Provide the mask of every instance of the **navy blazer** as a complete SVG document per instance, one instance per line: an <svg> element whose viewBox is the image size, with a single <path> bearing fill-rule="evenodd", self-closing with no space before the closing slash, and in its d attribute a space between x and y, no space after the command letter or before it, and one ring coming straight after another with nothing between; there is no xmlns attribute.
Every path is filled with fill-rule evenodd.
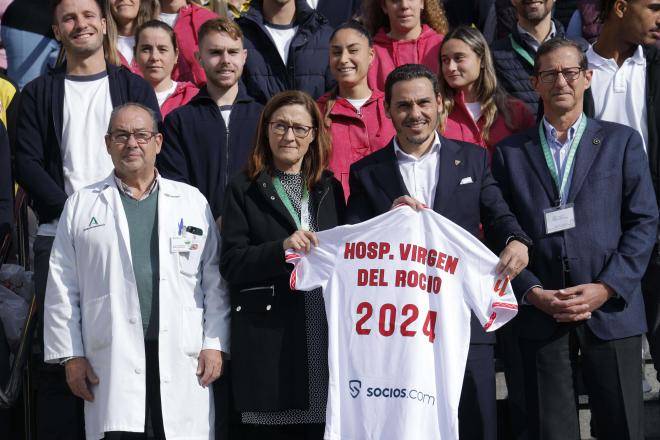
<svg viewBox="0 0 660 440"><path fill-rule="evenodd" d="M63 166L61 150L65 80L65 65L50 71L28 83L22 91L20 103L16 134L15 168L17 181L29 194L37 212L40 223L47 223L59 217L67 197L64 188ZM107 69L111 99L113 107L130 102L138 102L152 109L160 120L160 111L154 90L147 81L124 68L108 64Z"/></svg>
<svg viewBox="0 0 660 440"><path fill-rule="evenodd" d="M640 334L647 330L640 281L646 269L655 240L658 217L657 205L641 137L635 130L619 124L589 119L576 155L568 202L574 204L576 228L546 235L543 210L557 206L558 191L546 164L536 126L502 141L493 156L492 168L506 199L525 231L535 241L530 265L511 283L519 297L536 284L548 289L565 288L562 265L565 261L569 265L572 285L603 281L619 295L609 300L586 322L595 335L606 341ZM558 323L550 316L531 306L520 307L516 325L522 336L533 339L548 339L557 329Z"/></svg>
<svg viewBox="0 0 660 440"><path fill-rule="evenodd" d="M476 145L460 141L450 140L440 136L440 167L433 209L440 214L463 228L476 237L480 238L480 225L483 225L488 244L494 252L499 253L506 245L508 238L514 235L524 235L520 226L507 205L490 171L486 150ZM386 147L362 159L351 166L349 179L350 191L347 212L347 223L357 223L374 217L390 210L393 201L398 197L409 194L400 172L392 140ZM487 334L473 314L471 325L471 343L494 343L495 339L494 334ZM460 185L461 179L471 176L473 183Z"/></svg>

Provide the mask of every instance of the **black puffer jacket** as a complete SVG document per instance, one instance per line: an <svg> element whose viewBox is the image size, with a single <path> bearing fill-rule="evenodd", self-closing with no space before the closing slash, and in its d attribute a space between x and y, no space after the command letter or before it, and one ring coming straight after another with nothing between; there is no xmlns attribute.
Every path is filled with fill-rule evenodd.
<svg viewBox="0 0 660 440"><path fill-rule="evenodd" d="M306 92L316 99L325 93L335 83L328 68L329 39L333 30L329 25L327 19L309 7L305 0L296 0L296 9L295 24L299 27L290 44L287 65L284 64L271 37L265 26L261 1L255 1L247 12L236 20L244 34L244 44L248 54L242 77L249 94L256 98L259 102L264 103L278 92L296 89Z"/></svg>
<svg viewBox="0 0 660 440"><path fill-rule="evenodd" d="M533 73L533 66L514 50L512 44L511 37L534 59L535 52L522 38L518 30L517 25L513 25L511 34L501 39L494 42L491 47L498 83L510 94L528 104L533 114L538 114L539 96L533 89L529 82L529 78ZM565 35L564 27L555 19L556 37L561 37Z"/></svg>

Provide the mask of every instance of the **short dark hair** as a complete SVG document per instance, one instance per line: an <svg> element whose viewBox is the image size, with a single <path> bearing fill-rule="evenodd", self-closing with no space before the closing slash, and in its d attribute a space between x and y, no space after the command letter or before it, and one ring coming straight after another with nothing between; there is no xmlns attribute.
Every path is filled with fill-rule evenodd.
<svg viewBox="0 0 660 440"><path fill-rule="evenodd" d="M231 19L220 17L221 18L210 19L203 23L198 30L198 44L201 44L202 40L208 35L212 33L226 33L234 40L238 40L243 41L243 33L240 27Z"/></svg>
<svg viewBox="0 0 660 440"><path fill-rule="evenodd" d="M56 20L55 11L56 9L63 0L51 0L51 11L52 23L56 25ZM100 11L101 15L102 18L106 18L105 9L104 5L103 0L94 0L98 7Z"/></svg>
<svg viewBox="0 0 660 440"><path fill-rule="evenodd" d="M128 102L115 107L112 111L109 120L108 124L107 133L109 134L111 133L113 124L117 114L127 108L132 107L142 109L148 113L152 121L152 130L155 132L159 132L159 118L155 111L149 107L141 103L135 102Z"/></svg>
<svg viewBox="0 0 660 440"><path fill-rule="evenodd" d="M583 70L588 70L588 60L583 48L575 41L561 37L555 37L543 43L539 48L534 59L534 72L535 74L539 72L539 61L542 56L559 49L566 47L573 48L578 53L579 63L579 67Z"/></svg>
<svg viewBox="0 0 660 440"><path fill-rule="evenodd" d="M385 101L389 106L392 95L392 89L395 83L421 78L427 78L431 83L436 96L440 94L440 88L437 76L426 66L419 64L405 64L394 69L386 78L384 90L385 96Z"/></svg>
<svg viewBox="0 0 660 440"><path fill-rule="evenodd" d="M341 24L336 28L335 28L330 37L330 40L332 40L338 32L345 29L349 29L353 30L367 39L369 47L373 47L373 39L372 37L364 25L359 22L352 19Z"/></svg>

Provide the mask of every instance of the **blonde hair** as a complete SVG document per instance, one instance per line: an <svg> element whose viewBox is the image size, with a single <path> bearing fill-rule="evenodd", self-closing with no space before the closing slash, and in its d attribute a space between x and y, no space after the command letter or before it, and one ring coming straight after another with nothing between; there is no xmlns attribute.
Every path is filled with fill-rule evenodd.
<svg viewBox="0 0 660 440"><path fill-rule="evenodd" d="M459 26L451 31L446 35L440 48L439 57L440 66L442 66L442 49L449 40L456 39L465 43L481 60L481 71L474 88L477 99L481 105L482 115L484 122L481 135L485 142L489 142L489 130L499 114L503 115L506 126L512 129L512 116L509 106L510 96L498 86L492 55L484 37L479 30L465 26ZM441 131L444 131L447 118L454 108L456 92L446 81L441 68L438 77L443 104L440 127Z"/></svg>
<svg viewBox="0 0 660 440"><path fill-rule="evenodd" d="M121 65L119 54L117 49L118 31L117 23L112 13L109 0L105 0L104 3L107 32L104 41L104 45L106 58L109 63L117 65ZM144 23L153 19L158 19L160 10L160 4L159 0L139 0L139 6L138 13L135 20L136 22L134 28L136 30Z"/></svg>
<svg viewBox="0 0 660 440"><path fill-rule="evenodd" d="M376 34L380 28L384 28L387 32L390 28L389 18L383 10L382 4L388 0L362 0L361 8L363 21L365 26L372 35ZM424 8L421 12L421 23L426 24L439 34L443 34L447 33L449 26L447 18L445 14L444 9L438 0L423 0L424 4Z"/></svg>

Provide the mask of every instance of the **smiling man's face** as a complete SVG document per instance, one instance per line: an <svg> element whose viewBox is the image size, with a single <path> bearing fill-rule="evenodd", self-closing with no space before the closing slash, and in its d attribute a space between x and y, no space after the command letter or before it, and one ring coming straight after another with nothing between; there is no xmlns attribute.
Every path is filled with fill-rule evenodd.
<svg viewBox="0 0 660 440"><path fill-rule="evenodd" d="M96 0L62 0L55 9L54 16L53 32L57 40L61 42L67 54L82 57L90 56L103 48L103 39L106 32L106 22Z"/></svg>
<svg viewBox="0 0 660 440"><path fill-rule="evenodd" d="M554 4L554 0L512 0L512 3L517 12L518 20L522 19L532 24L539 23L548 16L551 12Z"/></svg>

